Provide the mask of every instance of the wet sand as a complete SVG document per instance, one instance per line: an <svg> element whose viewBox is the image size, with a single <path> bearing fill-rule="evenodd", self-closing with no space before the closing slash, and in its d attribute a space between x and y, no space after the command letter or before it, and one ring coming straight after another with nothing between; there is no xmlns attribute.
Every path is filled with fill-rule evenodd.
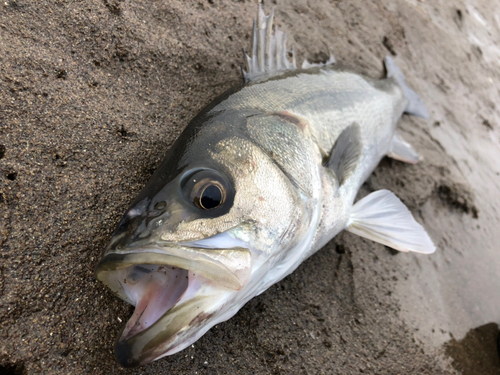
<svg viewBox="0 0 500 375"><path fill-rule="evenodd" d="M114 0L71 2L5 0L0 5L0 371L9 374L202 374L267 373L342 374L500 374L497 344L500 315L500 230L500 114L499 110L500 12L492 5L479 1L360 1L264 1L267 12L275 4L277 25L286 31L301 59L322 60L329 48L338 60L376 78L383 76L382 58L392 53L414 89L422 96L432 116L428 121L405 116L401 122L402 135L425 157L416 167L385 158L360 191L359 197L385 187L398 195L430 233L439 249L431 256L398 253L350 234L342 233L281 282L247 304L235 317L211 330L192 347L140 369L121 370L112 355L115 338L134 309L114 296L94 278L93 269L122 214L149 178L167 150L192 117L217 96L240 81L241 48L250 46L251 20L255 14L256 2L223 0L134 2Z"/></svg>

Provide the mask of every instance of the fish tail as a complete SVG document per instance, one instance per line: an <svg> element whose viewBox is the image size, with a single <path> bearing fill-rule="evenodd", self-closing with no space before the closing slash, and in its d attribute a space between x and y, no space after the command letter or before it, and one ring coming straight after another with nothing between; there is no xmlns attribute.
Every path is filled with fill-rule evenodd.
<svg viewBox="0 0 500 375"><path fill-rule="evenodd" d="M423 118L428 118L429 114L423 102L416 92L415 92L406 84L404 75L399 68L396 63L390 56L385 56L384 62L387 72L387 77L395 79L396 81L402 89L405 96L408 100L408 104L405 110L406 113L417 116Z"/></svg>

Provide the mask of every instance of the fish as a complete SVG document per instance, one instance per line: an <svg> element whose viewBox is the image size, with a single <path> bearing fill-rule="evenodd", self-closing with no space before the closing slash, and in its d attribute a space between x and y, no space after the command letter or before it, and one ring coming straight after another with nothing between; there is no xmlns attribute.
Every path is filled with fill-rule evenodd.
<svg viewBox="0 0 500 375"><path fill-rule="evenodd" d="M291 273L304 261L344 230L403 252L433 253L436 248L426 231L414 218L406 206L389 190L377 190L355 202L358 190L384 156L414 164L420 161L420 155L395 130L403 112L425 118L429 115L421 99L406 83L403 74L391 57L385 57L386 78L373 79L337 63L332 54L326 63L313 64L306 61L298 68L294 52L287 49L285 32L273 27L274 9L267 16L260 5L254 22L251 54L246 53L242 84L224 93L199 113L180 135L143 189L121 219L95 270L96 277L121 299L135 306L135 310L116 341L115 356L122 367L136 367L178 352L195 342L213 326L234 316L243 305Z"/></svg>

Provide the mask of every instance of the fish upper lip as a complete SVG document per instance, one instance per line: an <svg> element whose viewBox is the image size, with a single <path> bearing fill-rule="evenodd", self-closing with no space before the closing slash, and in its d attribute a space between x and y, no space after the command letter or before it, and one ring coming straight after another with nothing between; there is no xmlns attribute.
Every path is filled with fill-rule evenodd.
<svg viewBox="0 0 500 375"><path fill-rule="evenodd" d="M239 291L246 283L252 270L252 258L251 251L247 248L240 247L226 248L207 248L174 244L152 244L139 248L129 247L122 250L109 250L96 266L95 273L98 280L111 287L107 279L107 273L139 264L152 264L174 266L196 272L213 281L222 287ZM123 299L130 302L128 298L117 289L116 293Z"/></svg>

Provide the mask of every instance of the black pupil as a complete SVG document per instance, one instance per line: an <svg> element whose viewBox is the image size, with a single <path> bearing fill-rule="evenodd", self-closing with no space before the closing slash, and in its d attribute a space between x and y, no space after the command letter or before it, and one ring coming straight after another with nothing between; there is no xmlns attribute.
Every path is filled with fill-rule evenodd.
<svg viewBox="0 0 500 375"><path fill-rule="evenodd" d="M222 198L222 193L219 187L218 187L214 185L210 185L204 190L200 199L201 206L206 209L212 209L217 207L221 204Z"/></svg>

